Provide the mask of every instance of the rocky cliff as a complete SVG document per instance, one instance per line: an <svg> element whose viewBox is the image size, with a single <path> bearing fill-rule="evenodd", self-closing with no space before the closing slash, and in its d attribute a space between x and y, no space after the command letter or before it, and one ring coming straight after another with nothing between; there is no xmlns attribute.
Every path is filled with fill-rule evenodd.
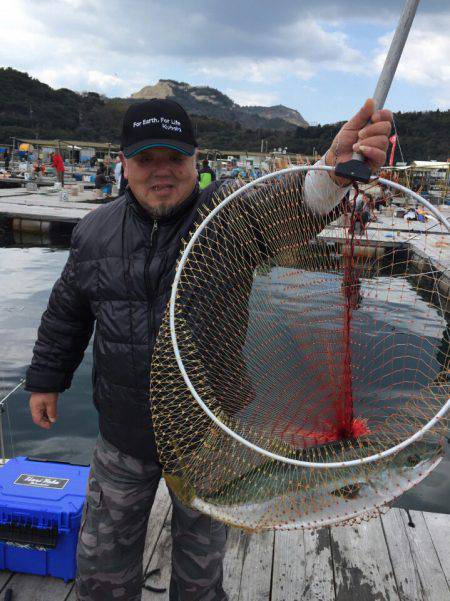
<svg viewBox="0 0 450 601"><path fill-rule="evenodd" d="M247 106L243 107L235 103L227 96L214 88L203 86L192 86L186 83L172 80L159 80L155 85L142 88L139 92L132 94L131 98L138 99L158 98L162 99L169 98L179 102L191 115L201 115L228 121L233 120L239 123L244 127L253 129L258 128L284 129L296 127L308 127L308 123L303 118L299 112L293 109L280 105L270 107L256 106Z"/></svg>

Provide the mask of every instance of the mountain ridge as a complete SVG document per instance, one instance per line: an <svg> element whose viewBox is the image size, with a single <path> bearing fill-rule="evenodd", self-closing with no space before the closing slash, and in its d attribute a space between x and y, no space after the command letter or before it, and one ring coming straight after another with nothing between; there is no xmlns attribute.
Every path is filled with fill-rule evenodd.
<svg viewBox="0 0 450 601"><path fill-rule="evenodd" d="M297 110L285 106L281 104L268 107L255 105L251 106L241 106L219 90L209 86L193 86L185 82L180 82L170 79L160 79L156 84L145 86L137 92L130 95L132 100L141 100L153 98L164 99L172 99L180 103L190 114L235 121L244 127L253 128L287 129L298 127L306 128L309 124Z"/></svg>

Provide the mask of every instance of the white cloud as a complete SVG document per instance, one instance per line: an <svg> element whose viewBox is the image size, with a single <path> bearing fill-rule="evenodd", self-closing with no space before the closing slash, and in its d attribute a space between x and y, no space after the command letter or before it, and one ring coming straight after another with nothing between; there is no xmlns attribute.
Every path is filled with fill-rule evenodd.
<svg viewBox="0 0 450 601"><path fill-rule="evenodd" d="M419 18L411 31L407 41L395 76L411 84L431 88L433 91L431 96L437 108L448 108L450 101L450 38L448 34L450 30L450 15L441 15L437 17ZM375 58L375 68L380 72L389 46L393 36L393 32L378 39L380 48Z"/></svg>
<svg viewBox="0 0 450 601"><path fill-rule="evenodd" d="M30 70L31 74L52 87L57 88L63 87L80 91L90 91L94 90L99 93L112 96L117 95L128 95L130 92L130 82L122 79L115 74L106 73L99 70L91 69L86 69L82 64L76 63L68 66L61 70L50 68L39 70ZM136 91L133 87L131 91Z"/></svg>
<svg viewBox="0 0 450 601"><path fill-rule="evenodd" d="M126 96L162 78L181 79L190 83L235 90L241 99L262 99L294 97L302 83L307 83L326 94L326 79L342 73L356 90L359 84L357 77L363 75L365 86L368 74L377 72L388 42L387 36L380 38L377 55L371 72L359 49L364 45L364 56L378 43L373 32L385 31L386 22L379 15L393 14L389 28L399 13L404 0L378 0L376 16L368 10L369 0L358 2L327 0L312 5L292 0L284 0L277 11L270 0L260 0L256 10L251 3L232 1L226 6L206 0L173 0L169 3L161 0L61 0L55 5L54 0L14 0L3 7L0 22L0 64L26 71L54 87L96 91L111 96ZM398 75L398 80L430 90L429 102L441 107L446 105L450 96L448 58L450 52L448 35L450 4L447 0L428 0L420 6ZM361 45L360 27L368 32Z"/></svg>
<svg viewBox="0 0 450 601"><path fill-rule="evenodd" d="M23 69L26 65L35 63L35 53L37 48L43 43L45 30L41 23L30 14L21 0L17 0L16 2L6 3L2 7L2 13L0 23L0 37L2 41L0 48L0 60L3 65L23 65Z"/></svg>
<svg viewBox="0 0 450 601"><path fill-rule="evenodd" d="M100 1L65 0L59 3L57 12L50 0L40 0L38 12L36 3L31 0L15 0L5 11L0 22L0 31L3 41L0 51L0 62L36 74L46 73L52 77L46 81L52 85L83 89L92 81L97 90L107 92L109 84L115 93L125 88L128 80L135 80L142 76L139 87L159 77L171 77L171 73L164 73L164 68L174 69L176 58L179 68L212 76L224 75L231 80L242 80L259 83L280 81L290 75L305 80L312 77L320 65L339 70L353 69L359 54L351 46L347 37L339 31L328 31L319 23L303 15L293 3L283 11L274 14L267 5L256 18L253 10L241 19L229 21L219 18L214 7L197 1L197 9L178 2L164 4L156 0L150 3L132 2L127 4L112 0L107 5ZM90 71L98 72L98 78L88 76ZM175 22L183 23L183 27L172 27ZM248 28L247 19L253 25Z"/></svg>
<svg viewBox="0 0 450 601"><path fill-rule="evenodd" d="M226 94L231 97L233 101L242 106L272 106L280 103L278 95L275 93L253 92L244 90L234 89L227 89Z"/></svg>
<svg viewBox="0 0 450 601"><path fill-rule="evenodd" d="M448 89L447 92L447 96L433 96L432 99L436 108L442 110L449 110L450 108L450 89Z"/></svg>
<svg viewBox="0 0 450 601"><path fill-rule="evenodd" d="M88 81L91 86L94 85L99 89L105 92L112 89L123 87L127 83L115 74L113 75L96 70L88 70L87 75Z"/></svg>
<svg viewBox="0 0 450 601"><path fill-rule="evenodd" d="M298 79L307 80L313 76L315 71L312 65L301 59L296 60L280 59L254 60L244 58L239 60L236 64L230 64L229 60L221 59L211 60L196 67L193 67L193 72L206 77L216 77L225 78L234 81L257 83L268 83L273 84L282 80L288 75L295 75Z"/></svg>
<svg viewBox="0 0 450 601"><path fill-rule="evenodd" d="M301 56L301 62L309 64L311 68L319 68L323 66L343 71L355 70L363 56L361 52L352 47L348 35L338 30L329 31L330 23L326 22L326 29L324 23L311 19L302 19L281 28L280 34L290 47L291 52L295 52L295 56ZM296 39L296 43L291 42Z"/></svg>

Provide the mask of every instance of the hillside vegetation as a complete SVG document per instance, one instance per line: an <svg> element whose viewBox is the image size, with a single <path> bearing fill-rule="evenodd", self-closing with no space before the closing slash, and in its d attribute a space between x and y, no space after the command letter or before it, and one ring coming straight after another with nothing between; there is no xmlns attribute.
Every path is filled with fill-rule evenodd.
<svg viewBox="0 0 450 601"><path fill-rule="evenodd" d="M122 117L127 107L133 102L143 102L137 99L107 98L93 92L78 93L64 88L55 90L26 74L10 68L0 68L0 143L11 143L11 137L23 138L89 140L119 143ZM285 127L280 129L280 117L273 119L273 111L264 111L259 107L248 108L248 113L258 110L258 123L264 124L257 127L247 127L238 121L191 113L199 145L204 148L228 150L257 151L261 149L261 139L267 140L267 149L287 147L289 152L312 154L313 150L322 153L326 150L341 124L333 124L304 127L285 122ZM397 113L395 119L405 160L409 162L415 159L448 160L450 144L450 111L438 111ZM213 98L221 98L221 93L217 91ZM285 114L292 109L281 107ZM397 150L396 160L401 160ZM268 119L263 118L265 113L269 115Z"/></svg>

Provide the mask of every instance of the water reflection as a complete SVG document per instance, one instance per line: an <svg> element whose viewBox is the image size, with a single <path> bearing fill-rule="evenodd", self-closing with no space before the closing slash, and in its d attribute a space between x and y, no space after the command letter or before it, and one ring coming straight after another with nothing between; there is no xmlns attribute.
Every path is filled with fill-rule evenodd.
<svg viewBox="0 0 450 601"><path fill-rule="evenodd" d="M5 395L24 375L32 354L32 350L41 315L46 307L51 288L62 269L67 257L67 249L31 248L0 248L0 328L2 344L0 371L0 389ZM84 359L74 378L72 388L61 395L58 407L58 420L49 432L35 426L31 420L28 408L28 393L22 390L11 397L8 403L8 410L13 431L7 434L7 454L29 454L82 463L89 462L91 450L97 433L97 416L91 402L91 377L92 353L90 345Z"/></svg>
<svg viewBox="0 0 450 601"><path fill-rule="evenodd" d="M317 431L317 424L327 416L327 406L336 396L332 383L342 381L342 359L344 355L342 331L343 320L341 276L332 273L306 272L276 267L258 273L252 293L249 332L245 350L253 387L257 392L258 402L247 407L244 417L252 423L258 421L258 431L265 426L269 432L280 432L283 439L293 431ZM375 278L361 277L359 284L363 300L353 314L351 347L354 402L355 415L364 417L373 425L379 417L379 400L383 399L383 421L387 412L396 413L398 404L417 398L418 392L433 380L446 386L449 363L449 324L442 312L431 302L432 294L424 291L418 296L416 282L401 274L394 278L379 275ZM450 482L448 456L427 480L400 498L396 504L450 513ZM283 408L271 414L260 408L266 398L271 408L273 398L280 399ZM307 398L304 410L298 400Z"/></svg>

